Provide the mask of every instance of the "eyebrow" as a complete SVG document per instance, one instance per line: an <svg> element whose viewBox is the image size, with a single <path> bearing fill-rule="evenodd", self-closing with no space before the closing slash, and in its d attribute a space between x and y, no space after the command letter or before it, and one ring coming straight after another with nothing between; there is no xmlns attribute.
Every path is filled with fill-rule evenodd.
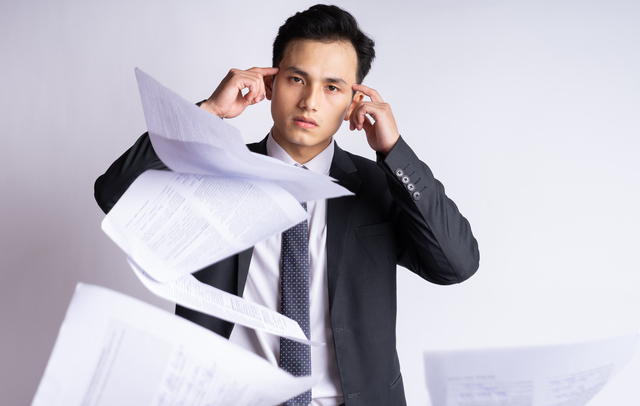
<svg viewBox="0 0 640 406"><path fill-rule="evenodd" d="M288 71L304 77L309 77L310 75L306 72L294 66L286 68L286 71ZM328 78L323 78L323 81L327 82L332 83L347 85L347 84L345 80L339 77L326 77Z"/></svg>

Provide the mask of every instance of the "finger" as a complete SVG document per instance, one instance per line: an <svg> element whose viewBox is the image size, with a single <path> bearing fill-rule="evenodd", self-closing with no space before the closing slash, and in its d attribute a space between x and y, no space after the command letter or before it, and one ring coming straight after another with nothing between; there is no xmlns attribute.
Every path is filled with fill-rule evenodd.
<svg viewBox="0 0 640 406"><path fill-rule="evenodd" d="M245 96L246 100L251 104L254 104L264 100L266 94L265 89L264 77L269 76L276 75L280 68L272 68L274 67L265 68L255 67L245 71L253 76L251 77L256 79L255 84L247 86L249 88L249 92Z"/></svg>
<svg viewBox="0 0 640 406"><path fill-rule="evenodd" d="M369 134L374 127L374 125L370 118L366 116L364 118L362 127L365 131L365 133Z"/></svg>
<svg viewBox="0 0 640 406"><path fill-rule="evenodd" d="M238 78L237 86L240 91L245 88L249 90L248 91L243 98L247 104L254 104L262 101L265 97L265 93L264 76L276 75L280 68L266 67L268 68L254 67L245 71L239 70L233 70L230 72Z"/></svg>
<svg viewBox="0 0 640 406"><path fill-rule="evenodd" d="M362 130L365 122L368 120L368 115L372 115L372 107L373 107L371 102L360 102L357 107L356 118L356 127L358 130Z"/></svg>
<svg viewBox="0 0 640 406"><path fill-rule="evenodd" d="M356 107L352 113L351 117L350 130L361 130L367 113L367 108L366 102L360 102Z"/></svg>
<svg viewBox="0 0 640 406"><path fill-rule="evenodd" d="M265 91L265 87L263 77L260 75L253 75L243 83L243 88L248 88L248 92L244 97L245 100L251 104L257 103L264 99Z"/></svg>
<svg viewBox="0 0 640 406"><path fill-rule="evenodd" d="M247 71L255 72L259 73L262 76L270 76L278 74L279 68L275 67L254 67L250 69Z"/></svg>
<svg viewBox="0 0 640 406"><path fill-rule="evenodd" d="M354 111L351 117L350 122L350 130L352 131L357 129L359 131L364 129L368 134L373 128L374 126L373 120L366 114L371 114L366 111L366 106L363 105L358 111Z"/></svg>
<svg viewBox="0 0 640 406"><path fill-rule="evenodd" d="M379 105L366 101L362 101L357 104L352 113L353 125L354 129L362 130L364 128L365 122L369 120L369 116L375 120L377 120ZM368 122L371 123L371 121Z"/></svg>
<svg viewBox="0 0 640 406"><path fill-rule="evenodd" d="M245 96L245 100L250 104L254 104L260 101L261 97L264 93L264 89L260 89L264 86L256 82L252 82L248 87L249 90Z"/></svg>
<svg viewBox="0 0 640 406"><path fill-rule="evenodd" d="M349 118L349 122L350 130L353 131L357 128L358 119L358 114L361 108L362 101L361 103L360 101L352 111Z"/></svg>
<svg viewBox="0 0 640 406"><path fill-rule="evenodd" d="M364 85L360 84L354 84L352 87L353 90L361 92L367 96L370 97L371 101L378 103L383 103L384 101L377 91Z"/></svg>

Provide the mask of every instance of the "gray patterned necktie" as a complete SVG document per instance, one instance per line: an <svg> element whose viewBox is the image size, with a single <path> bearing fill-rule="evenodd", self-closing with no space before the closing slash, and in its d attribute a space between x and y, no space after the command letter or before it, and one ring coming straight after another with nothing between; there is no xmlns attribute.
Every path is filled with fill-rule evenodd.
<svg viewBox="0 0 640 406"><path fill-rule="evenodd" d="M310 339L309 264L308 222L306 220L283 232L282 239L281 304L281 313L299 323L307 338ZM295 376L311 376L311 355L310 346L287 339L280 338L280 367ZM311 389L283 403L284 406L307 406L311 401ZM301 204L306 209L306 203Z"/></svg>

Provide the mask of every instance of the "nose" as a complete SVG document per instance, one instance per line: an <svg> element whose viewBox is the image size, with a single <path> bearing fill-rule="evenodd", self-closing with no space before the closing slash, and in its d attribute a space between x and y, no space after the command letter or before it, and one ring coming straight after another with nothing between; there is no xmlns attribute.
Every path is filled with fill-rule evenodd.
<svg viewBox="0 0 640 406"><path fill-rule="evenodd" d="M312 111L317 111L318 108L321 102L320 98L322 97L321 89L319 89L315 86L308 86L305 90L300 100L299 105L300 108L305 110Z"/></svg>

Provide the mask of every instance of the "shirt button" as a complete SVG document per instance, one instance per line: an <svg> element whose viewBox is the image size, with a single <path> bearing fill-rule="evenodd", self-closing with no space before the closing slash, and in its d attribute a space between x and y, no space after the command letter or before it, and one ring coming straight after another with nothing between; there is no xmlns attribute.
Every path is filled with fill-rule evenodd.
<svg viewBox="0 0 640 406"><path fill-rule="evenodd" d="M397 177L402 178L404 175L404 173L402 169L398 168L397 170L396 168L395 174Z"/></svg>
<svg viewBox="0 0 640 406"><path fill-rule="evenodd" d="M406 187L409 192L413 192L415 189L415 188L414 184L410 183L406 185Z"/></svg>
<svg viewBox="0 0 640 406"><path fill-rule="evenodd" d="M414 192L412 196L415 201L420 200L421 196L419 192L415 191L417 192Z"/></svg>
<svg viewBox="0 0 640 406"><path fill-rule="evenodd" d="M405 183L405 185L409 183L410 182L410 178L407 176L403 176L401 180L404 185Z"/></svg>

